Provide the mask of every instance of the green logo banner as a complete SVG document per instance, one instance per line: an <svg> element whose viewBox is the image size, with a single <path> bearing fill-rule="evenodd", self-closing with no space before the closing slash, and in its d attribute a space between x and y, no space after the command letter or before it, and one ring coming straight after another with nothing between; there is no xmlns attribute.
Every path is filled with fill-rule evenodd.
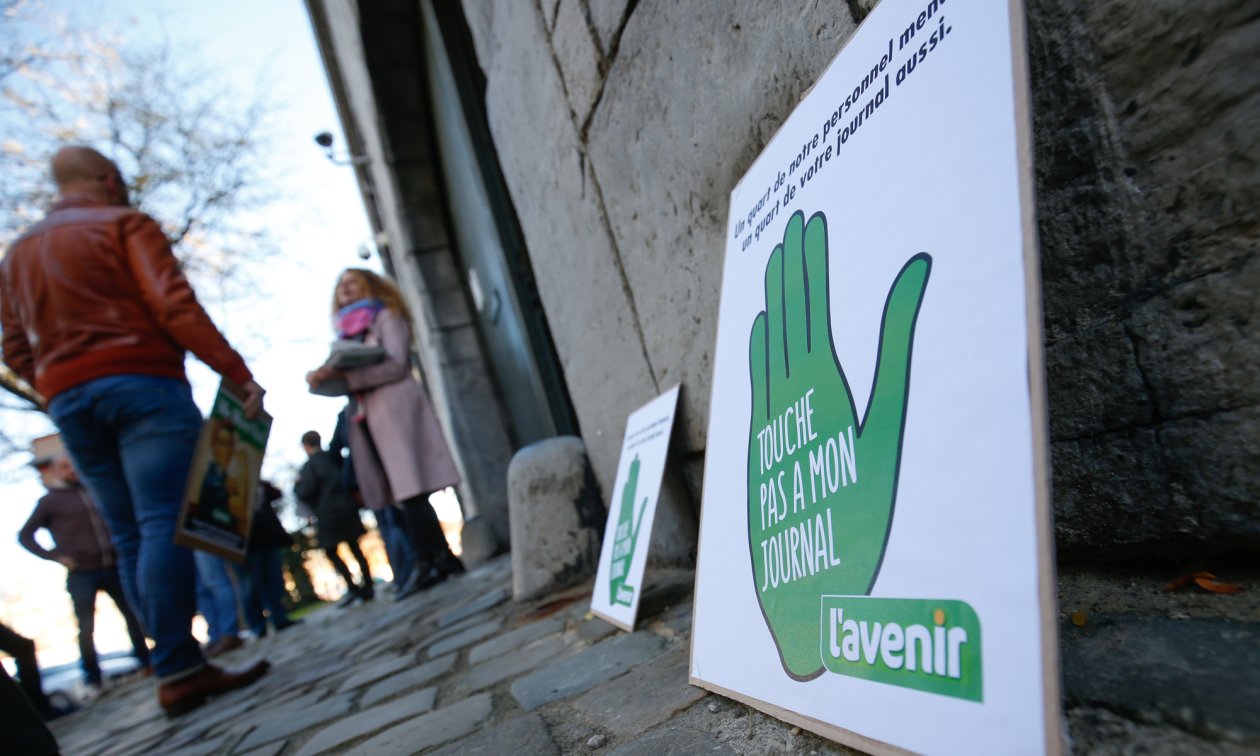
<svg viewBox="0 0 1260 756"><path fill-rule="evenodd" d="M977 702L983 702L981 631L978 615L966 602L952 600L898 599L823 595L821 599L821 658L826 669L830 672Z"/></svg>
<svg viewBox="0 0 1260 756"><path fill-rule="evenodd" d="M624 585L634 556L637 539L643 516L647 509L647 498L644 499L637 520L634 516L635 498L640 466L640 461L637 454L630 465L627 481L623 489L611 557L609 589L610 593L610 604L619 604L627 607L632 606L635 591L635 587Z"/></svg>
<svg viewBox="0 0 1260 756"><path fill-rule="evenodd" d="M873 385L864 416L860 416L833 344L829 279L832 274L826 215L817 212L807 221L799 210L787 220L782 243L772 250L765 272L765 308L752 323L749 346L752 413L748 441L747 517L756 595L787 674L802 681L822 674L816 611L821 594L868 595L879 572L892 523L904 427L908 404L913 336L932 264L926 252L910 257L891 284L884 307Z"/></svg>

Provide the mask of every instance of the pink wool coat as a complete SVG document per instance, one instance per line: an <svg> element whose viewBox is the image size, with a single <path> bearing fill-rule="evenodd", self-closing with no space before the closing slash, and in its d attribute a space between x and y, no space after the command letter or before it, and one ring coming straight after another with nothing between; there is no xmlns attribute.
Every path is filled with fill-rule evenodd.
<svg viewBox="0 0 1260 756"><path fill-rule="evenodd" d="M411 335L409 326L399 314L387 309L380 312L365 337L365 343L382 345L387 355L382 362L345 371L347 384L359 402L364 421L350 423L349 442L351 457L365 505L375 510L420 494L428 494L460 483L460 476L428 398L412 376L410 359Z"/></svg>

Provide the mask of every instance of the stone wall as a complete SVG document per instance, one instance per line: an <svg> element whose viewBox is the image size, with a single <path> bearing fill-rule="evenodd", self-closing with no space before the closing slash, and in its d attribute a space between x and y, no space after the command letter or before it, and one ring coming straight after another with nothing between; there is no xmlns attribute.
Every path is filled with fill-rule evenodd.
<svg viewBox="0 0 1260 756"><path fill-rule="evenodd" d="M1166 641L1199 650L1218 648L1241 621L1254 638L1260 611L1255 601L1211 596L1168 605L1158 587L1190 563L1233 558L1236 569L1255 578L1260 540L1260 339L1256 335L1260 177L1256 134L1260 134L1260 10L1255 2L1172 2L1027 0L1056 521L1063 615L1079 607L1100 619L1080 634L1064 624L1065 695L1082 737L1146 743L1134 720L1179 728L1179 738L1260 738L1260 725L1247 713L1260 682L1245 655L1217 656L1226 669L1252 669L1229 684L1236 694L1212 706L1195 696L1216 682L1207 668L1171 678L1169 697L1152 706L1143 666L1169 661ZM676 493L699 505L728 192L873 5L873 0L774 3L646 0L465 0L464 7L487 82L486 105L497 150L520 219L582 431L601 486L611 486L625 415L661 390L683 383L678 447L684 452L683 484ZM1100 648L1142 638L1140 663L1096 672Z"/></svg>
<svg viewBox="0 0 1260 756"><path fill-rule="evenodd" d="M1037 171L1058 546L1063 557L1131 557L1249 549L1254 556L1260 543L1260 341L1252 322L1258 314L1260 175L1256 135L1260 129L1260 24L1255 3L1077 3L1037 0L1029 5Z"/></svg>
<svg viewBox="0 0 1260 756"><path fill-rule="evenodd" d="M1260 56L1252 55L1259 30L1254 3L1075 3L1033 0L1028 8L1058 543L1062 557L1085 560L1247 549L1260 545L1260 381L1255 380L1260 345L1249 321L1257 311L1257 128L1260 124ZM874 3L782 3L771 13L759 2L707 3L614 0L468 1L465 8L488 83L487 108L500 159L518 209L566 375L601 484L609 484L624 416L656 392L681 381L685 388L680 420L689 495L699 498L728 191Z"/></svg>

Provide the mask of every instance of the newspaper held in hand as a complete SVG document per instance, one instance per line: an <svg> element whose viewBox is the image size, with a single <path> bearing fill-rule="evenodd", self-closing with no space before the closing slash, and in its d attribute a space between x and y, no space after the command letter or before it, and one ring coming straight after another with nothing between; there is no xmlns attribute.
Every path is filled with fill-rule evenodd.
<svg viewBox="0 0 1260 756"><path fill-rule="evenodd" d="M251 419L245 417L243 403L244 391L225 379L220 387L210 414L203 426L195 451L174 541L178 544L213 553L238 563L244 562L259 486L261 465L272 422L271 416L263 411Z"/></svg>
<svg viewBox="0 0 1260 756"><path fill-rule="evenodd" d="M382 361L386 355L382 346L375 344L368 344L346 339L339 339L331 343L329 356L324 365L340 371L375 364ZM344 378L336 377L311 387L310 392L317 395L337 397L349 394L349 388Z"/></svg>

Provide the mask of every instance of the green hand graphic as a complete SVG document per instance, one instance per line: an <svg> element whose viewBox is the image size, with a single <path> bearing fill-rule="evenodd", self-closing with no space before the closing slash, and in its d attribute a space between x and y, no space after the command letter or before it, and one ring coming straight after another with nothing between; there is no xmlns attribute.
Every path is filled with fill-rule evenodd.
<svg viewBox="0 0 1260 756"><path fill-rule="evenodd" d="M751 552L758 599L786 671L795 679L811 679L823 671L820 650L820 595L868 595L879 571L892 520L908 395L913 331L931 268L931 257L925 253L911 257L893 283L884 308L874 379L865 417L859 421L853 396L835 354L830 324L828 240L825 215L817 212L806 223L800 210L788 220L782 244L771 252L765 275L766 310L758 314L752 325L749 356L753 405L749 441L748 513Z"/></svg>
<svg viewBox="0 0 1260 756"><path fill-rule="evenodd" d="M643 515L646 511L647 497L643 500L638 519L634 519L634 502L640 465L637 455L631 463L620 506L610 565L610 603L631 606L635 588L624 584L634 555L636 541Z"/></svg>

